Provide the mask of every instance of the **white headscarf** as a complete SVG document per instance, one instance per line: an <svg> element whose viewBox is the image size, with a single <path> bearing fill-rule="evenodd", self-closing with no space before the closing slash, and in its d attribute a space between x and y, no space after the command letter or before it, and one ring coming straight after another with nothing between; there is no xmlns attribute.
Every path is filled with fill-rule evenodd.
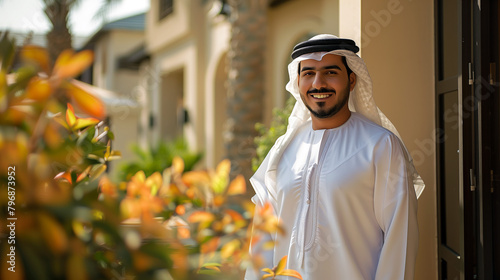
<svg viewBox="0 0 500 280"><path fill-rule="evenodd" d="M310 114L300 97L298 85L298 72L299 62L304 60L313 59L320 61L327 54L332 54L345 56L348 66L356 75L356 83L354 88L350 93L348 104L350 110L361 114L370 120L393 132L400 140L403 143L398 132L392 123L380 110L376 105L373 98L372 87L372 82L366 66L363 60L353 52L348 50L336 50L328 52L316 52L304 54L294 59L288 66L289 76L290 80L285 88L296 98L296 103L289 118L289 121L286 133L278 139L265 160L250 181L253 183L263 178L270 196L276 199L276 172L279 161L284 152L298 130L303 124L311 119ZM416 194L418 198L424 189L425 185L415 168L411 157L404 144L403 145L407 156L409 172L412 174ZM336 35L322 34L313 37L309 40L326 39L337 39Z"/></svg>

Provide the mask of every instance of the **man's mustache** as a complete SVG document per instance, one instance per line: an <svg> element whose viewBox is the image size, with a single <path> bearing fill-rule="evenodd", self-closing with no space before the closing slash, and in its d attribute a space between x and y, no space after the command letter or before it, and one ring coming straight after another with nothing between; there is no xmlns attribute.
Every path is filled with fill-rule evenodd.
<svg viewBox="0 0 500 280"><path fill-rule="evenodd" d="M316 94L321 93L335 93L337 92L333 89L323 88L319 88L321 89L312 89L306 92L309 94L313 94L316 93Z"/></svg>

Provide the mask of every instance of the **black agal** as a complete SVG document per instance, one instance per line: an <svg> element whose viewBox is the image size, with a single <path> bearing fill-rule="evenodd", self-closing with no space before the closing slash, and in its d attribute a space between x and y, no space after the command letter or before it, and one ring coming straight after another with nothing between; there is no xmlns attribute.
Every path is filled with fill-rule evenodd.
<svg viewBox="0 0 500 280"><path fill-rule="evenodd" d="M351 51L355 53L359 52L359 47L357 47L354 41L350 39L332 38L328 39L322 39L310 40L302 42L298 44L294 47L291 55L292 59L294 59L304 54L316 52L324 52L322 51L328 52L341 49Z"/></svg>

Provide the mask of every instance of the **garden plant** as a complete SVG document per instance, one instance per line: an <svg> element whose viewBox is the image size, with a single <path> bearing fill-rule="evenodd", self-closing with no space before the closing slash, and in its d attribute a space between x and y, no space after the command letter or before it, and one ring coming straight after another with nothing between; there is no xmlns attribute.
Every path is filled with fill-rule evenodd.
<svg viewBox="0 0 500 280"><path fill-rule="evenodd" d="M109 149L114 136L102 120L106 117L105 104L98 98L82 89L73 79L92 63L93 53L87 50L76 53L70 50L64 51L52 66L46 50L36 46L25 46L18 51L6 34L0 34L0 218L0 279L241 279L246 268L253 263L258 267L262 262L259 254L249 255L250 238L258 241L260 233L280 232L281 228L269 205L264 206L253 220L254 208L251 202L238 199L238 203L231 203L232 199L246 193L245 179L241 176L229 180L230 161L222 161L215 170L198 170L186 171L184 159L173 156L170 166L151 174L139 170L125 180L114 182L107 174L108 162L120 158L120 152ZM273 279L278 275L287 275L302 279L296 271L285 269L286 260L285 256L276 267L264 269L266 279Z"/></svg>

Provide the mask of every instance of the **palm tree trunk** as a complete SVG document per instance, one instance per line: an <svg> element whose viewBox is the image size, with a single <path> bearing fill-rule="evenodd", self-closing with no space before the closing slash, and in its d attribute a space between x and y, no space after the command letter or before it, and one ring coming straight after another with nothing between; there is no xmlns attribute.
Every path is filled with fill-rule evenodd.
<svg viewBox="0 0 500 280"><path fill-rule="evenodd" d="M72 48L72 36L68 27L68 18L69 12L74 2L70 0L57 0L55 1L45 1L46 5L44 11L50 21L52 25L52 29L46 34L47 40L47 47L51 58L53 63L57 57L63 50Z"/></svg>
<svg viewBox="0 0 500 280"><path fill-rule="evenodd" d="M266 41L267 9L267 0L229 0L228 2L231 6L231 14L229 19L232 25L228 58L228 94L227 109L228 121L226 125L225 144L228 157L232 163L231 175L242 174L248 179L252 176L251 160L255 154L254 136L256 136L255 123L262 122L263 116L264 76L264 62Z"/></svg>

